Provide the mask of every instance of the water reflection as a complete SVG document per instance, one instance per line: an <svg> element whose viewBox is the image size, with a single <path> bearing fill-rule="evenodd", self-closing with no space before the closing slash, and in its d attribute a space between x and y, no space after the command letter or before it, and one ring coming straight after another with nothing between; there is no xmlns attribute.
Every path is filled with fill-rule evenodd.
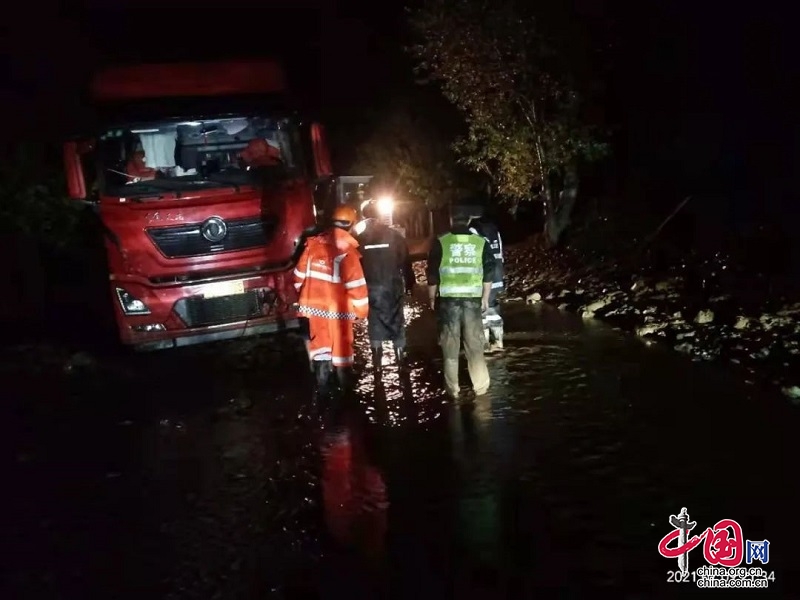
<svg viewBox="0 0 800 600"><path fill-rule="evenodd" d="M374 449L367 436L368 423L364 413L353 399L342 399L332 408L325 422L321 448L323 461L322 476L322 491L326 528L341 549L355 550L362 556L379 562L385 554L385 540L389 502L384 476L376 466L373 456Z"/></svg>
<svg viewBox="0 0 800 600"><path fill-rule="evenodd" d="M433 421L440 416L446 399L436 377L432 375L428 361L417 360L413 350L407 355L405 367L401 368L394 362L394 356L387 351L381 371L366 369L361 373L356 392L363 403L369 419L372 423L385 427L413 426Z"/></svg>
<svg viewBox="0 0 800 600"><path fill-rule="evenodd" d="M466 564L481 568L499 569L501 565L501 521L500 508L503 471L497 463L503 461L494 448L495 435L503 435L502 431L492 432L493 427L498 421L492 419L492 399L487 395L457 407L457 418L451 419L453 454L457 464L460 483L456 503L458 542Z"/></svg>

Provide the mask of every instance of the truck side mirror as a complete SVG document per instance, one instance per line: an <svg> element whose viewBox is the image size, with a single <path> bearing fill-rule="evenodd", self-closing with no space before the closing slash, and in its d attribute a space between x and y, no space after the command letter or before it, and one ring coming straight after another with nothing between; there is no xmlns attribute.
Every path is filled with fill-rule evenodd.
<svg viewBox="0 0 800 600"><path fill-rule="evenodd" d="M327 178L333 175L330 156L324 127L318 123L311 124L311 134L312 150L314 158L315 174L318 180Z"/></svg>
<svg viewBox="0 0 800 600"><path fill-rule="evenodd" d="M63 153L64 163L68 192L69 197L75 200L85 200L87 196L85 179L83 169L80 151L83 145L75 141L71 141L64 144Z"/></svg>

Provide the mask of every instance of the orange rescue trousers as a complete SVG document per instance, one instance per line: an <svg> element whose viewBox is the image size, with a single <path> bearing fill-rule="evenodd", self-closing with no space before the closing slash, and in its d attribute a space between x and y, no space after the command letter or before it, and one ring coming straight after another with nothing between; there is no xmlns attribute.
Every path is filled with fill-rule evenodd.
<svg viewBox="0 0 800 600"><path fill-rule="evenodd" d="M352 366L354 359L354 342L353 321L346 319L335 319L316 316L308 316L310 336L308 347L309 356L312 361L331 361L334 367L345 367Z"/></svg>

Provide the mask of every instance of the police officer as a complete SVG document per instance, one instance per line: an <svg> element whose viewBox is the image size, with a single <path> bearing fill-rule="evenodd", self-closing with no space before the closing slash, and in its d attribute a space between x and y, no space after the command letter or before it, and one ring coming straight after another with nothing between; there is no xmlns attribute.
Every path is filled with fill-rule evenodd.
<svg viewBox="0 0 800 600"><path fill-rule="evenodd" d="M468 231L469 216L457 213L451 218L452 230L435 241L429 254L427 273L430 307L436 311L439 323L439 342L443 352L445 385L448 395L454 399L459 396L458 363L460 348L463 340L470 378L475 394L479 396L488 392L490 380L484 352L484 339L482 323L482 311L488 307L495 267L495 259L489 245L484 238Z"/></svg>
<svg viewBox="0 0 800 600"><path fill-rule="evenodd" d="M490 246L495 261L495 265L488 307L483 316L483 323L486 348L490 351L503 348L503 322L499 308L498 295L504 290L503 248L501 236L497 227L491 220L484 216L477 218L473 218L470 224L470 232L483 237Z"/></svg>
<svg viewBox="0 0 800 600"><path fill-rule="evenodd" d="M406 346L403 305L403 293L410 293L415 283L415 278L404 237L397 231L373 218L368 218L357 226L358 233L356 238L360 246L362 266L367 285L369 301L368 333L372 352L373 366L377 369L381 369L383 341L389 341L393 343L398 365L403 365Z"/></svg>

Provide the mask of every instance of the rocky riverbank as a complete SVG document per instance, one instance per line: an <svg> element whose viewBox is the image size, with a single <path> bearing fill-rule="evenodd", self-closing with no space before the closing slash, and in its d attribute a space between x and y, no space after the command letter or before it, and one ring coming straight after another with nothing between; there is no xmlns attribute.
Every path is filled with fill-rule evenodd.
<svg viewBox="0 0 800 600"><path fill-rule="evenodd" d="M545 250L538 241L532 240L509 248L506 257L506 299L524 300L529 303L547 302L561 309L578 313L585 319L601 319L623 330L631 332L649 343L665 343L697 360L729 362L751 383L765 383L776 386L796 404L800 404L800 319L800 298L769 287L768 283L755 277L749 277L722 255L705 260L689 256L657 270L645 261L594 261L590 264L568 250ZM424 281L424 263L417 263L418 280Z"/></svg>

